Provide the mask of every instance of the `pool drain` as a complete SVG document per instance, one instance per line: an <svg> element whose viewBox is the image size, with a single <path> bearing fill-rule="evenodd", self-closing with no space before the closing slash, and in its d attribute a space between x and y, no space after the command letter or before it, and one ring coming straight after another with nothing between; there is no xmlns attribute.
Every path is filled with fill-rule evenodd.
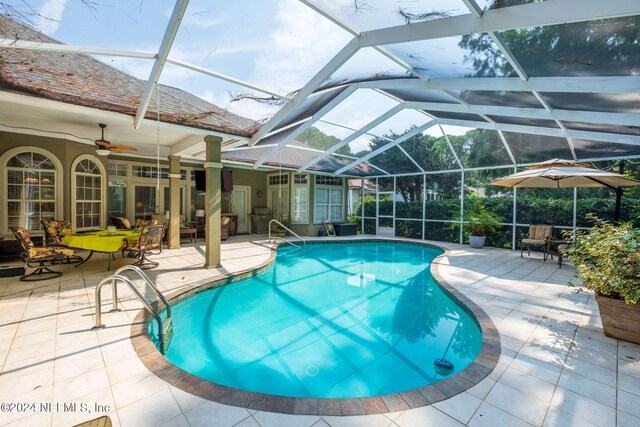
<svg viewBox="0 0 640 427"><path fill-rule="evenodd" d="M319 369L318 367L314 365L311 365L307 367L305 371L307 376L312 376L310 377L317 376L319 373Z"/></svg>

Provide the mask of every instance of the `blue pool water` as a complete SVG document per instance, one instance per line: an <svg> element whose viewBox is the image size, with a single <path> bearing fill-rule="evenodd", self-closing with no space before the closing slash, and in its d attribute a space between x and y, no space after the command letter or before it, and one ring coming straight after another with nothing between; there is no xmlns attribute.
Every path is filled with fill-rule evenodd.
<svg viewBox="0 0 640 427"><path fill-rule="evenodd" d="M166 356L172 363L201 378L238 389L294 397L364 397L410 390L438 381L461 370L475 358L481 346L481 332L475 320L436 285L429 271L431 261L442 252L425 246L394 243L361 242L344 244L309 244L302 251L289 246L280 248L274 266L257 276L198 294L173 306L174 336ZM454 370L448 376L437 373L432 362L443 356L454 364Z"/></svg>

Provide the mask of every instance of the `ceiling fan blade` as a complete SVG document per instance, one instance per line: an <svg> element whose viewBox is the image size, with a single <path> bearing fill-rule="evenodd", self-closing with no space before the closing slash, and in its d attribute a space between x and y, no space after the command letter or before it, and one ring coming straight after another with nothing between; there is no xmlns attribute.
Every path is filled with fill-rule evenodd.
<svg viewBox="0 0 640 427"><path fill-rule="evenodd" d="M95 143L98 147L99 146L103 148L109 149L115 146L109 142L105 140L96 140Z"/></svg>
<svg viewBox="0 0 640 427"><path fill-rule="evenodd" d="M128 151L139 151L135 148L130 146L122 145L111 145L110 148L111 151L115 153L118 153Z"/></svg>

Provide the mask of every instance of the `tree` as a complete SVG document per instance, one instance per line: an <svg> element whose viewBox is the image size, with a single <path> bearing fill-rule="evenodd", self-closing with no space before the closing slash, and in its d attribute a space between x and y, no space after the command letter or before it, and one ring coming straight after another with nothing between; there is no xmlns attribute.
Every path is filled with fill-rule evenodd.
<svg viewBox="0 0 640 427"><path fill-rule="evenodd" d="M311 126L298 135L295 139L301 142L312 148L315 148L323 151L335 145L341 141L339 138L326 134L314 126ZM336 151L337 154L352 155L351 150L347 144Z"/></svg>
<svg viewBox="0 0 640 427"><path fill-rule="evenodd" d="M638 47L640 43L640 20L636 17L619 18L512 30L502 32L501 37L529 76L596 75L633 75L640 58ZM464 35L459 43L460 47L468 51L464 59L471 64L476 71L471 76L514 76L515 72L504 56L486 33ZM524 0L500 0L493 3L490 8L506 7L521 4Z"/></svg>
<svg viewBox="0 0 640 427"><path fill-rule="evenodd" d="M437 138L429 135L417 134L403 142L401 146L417 164L425 170L441 170L458 169L455 160L444 137ZM397 146L387 150L371 159L372 163L391 173L413 172L420 173L418 169ZM423 179L422 175L400 177L396 179L396 189L402 196L405 202L409 202L422 200ZM387 137L394 140L416 128L412 126L402 134L396 134L392 132L383 138L373 137L369 144L371 151L389 144ZM454 181L445 179L439 187L439 191L449 193L459 189L459 179L457 185Z"/></svg>

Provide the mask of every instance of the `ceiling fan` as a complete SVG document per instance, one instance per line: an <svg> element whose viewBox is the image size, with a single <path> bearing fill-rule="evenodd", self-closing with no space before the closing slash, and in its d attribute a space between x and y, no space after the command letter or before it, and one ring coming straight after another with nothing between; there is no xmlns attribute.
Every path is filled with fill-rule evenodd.
<svg viewBox="0 0 640 427"><path fill-rule="evenodd" d="M118 153L130 151L137 151L137 149L133 147L124 145L118 145L112 144L108 141L104 139L104 129L106 128L106 124L100 123L99 126L101 129L102 134L101 138L95 141L96 149L96 153L102 156L106 156L113 152L114 153Z"/></svg>

